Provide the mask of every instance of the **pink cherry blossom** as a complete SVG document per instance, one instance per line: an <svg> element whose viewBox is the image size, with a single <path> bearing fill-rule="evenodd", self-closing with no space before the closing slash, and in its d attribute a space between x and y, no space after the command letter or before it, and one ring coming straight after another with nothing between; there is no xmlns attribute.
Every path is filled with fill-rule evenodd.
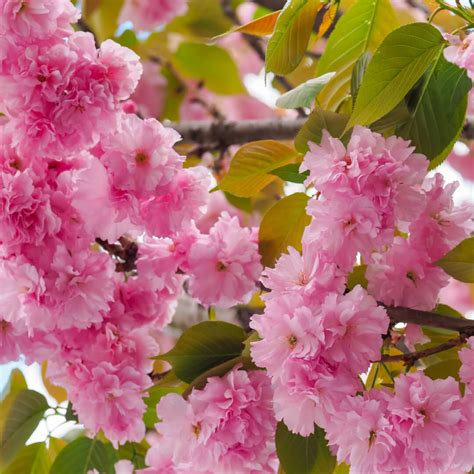
<svg viewBox="0 0 474 474"><path fill-rule="evenodd" d="M18 172L14 174L0 173L0 243L10 250L19 249L20 244L39 245L47 235L53 236L60 230L61 220L53 212L48 194L48 190L35 185L33 174L28 170L24 172Z"/></svg>
<svg viewBox="0 0 474 474"><path fill-rule="evenodd" d="M125 0L124 5L122 8L119 19L119 24L130 20L136 30L152 30L161 25L169 22L176 16L184 15L187 10L187 0L157 0L153 1L147 0Z"/></svg>
<svg viewBox="0 0 474 474"><path fill-rule="evenodd" d="M219 191L212 192L209 196L208 205L205 213L200 219L196 221L196 225L200 232L204 233L208 233L210 229L216 222L224 210L232 217L236 216L239 220L240 224L244 225L244 213L230 204L222 191L218 190Z"/></svg>
<svg viewBox="0 0 474 474"><path fill-rule="evenodd" d="M374 250L378 249L391 242L393 234L393 223L387 225L382 221L382 217L370 199L364 196L342 195L336 199L321 200L317 199L311 199L307 207L307 211L314 219L306 229L303 238L303 243L308 246L317 245L329 258L346 271L352 269L357 252L361 252L363 256L368 257Z"/></svg>
<svg viewBox="0 0 474 474"><path fill-rule="evenodd" d="M474 181L474 141L471 141L471 143L467 145L467 149L463 150L457 150L456 147L453 149L446 159L450 166L451 166L462 175L462 177L470 181Z"/></svg>
<svg viewBox="0 0 474 474"><path fill-rule="evenodd" d="M41 299L45 291L45 283L41 275L35 267L27 262L25 258L21 256L8 259L0 259L0 287L2 290L0 293L0 303L3 320L13 323L15 325L19 324L27 327L29 323L29 315L37 310Z"/></svg>
<svg viewBox="0 0 474 474"><path fill-rule="evenodd" d="M114 188L130 193L138 198L150 197L154 195L158 186L164 186L170 183L175 176L182 159L172 148L179 136L173 129L165 128L155 119L140 120L136 115L125 115L122 120L120 132L107 136L101 143L101 147L104 152L101 159L111 177L111 183Z"/></svg>
<svg viewBox="0 0 474 474"><path fill-rule="evenodd" d="M191 223L191 221L199 219L202 215L208 199L208 190L210 186L210 176L208 170L201 166L179 170L171 183L161 189L159 194L143 203L141 207L141 214L148 234L160 237L165 237L178 233Z"/></svg>
<svg viewBox="0 0 474 474"><path fill-rule="evenodd" d="M461 41L458 36L447 35L451 45L444 49L444 55L447 60L461 67L466 69L470 78L474 80L474 34L470 33Z"/></svg>
<svg viewBox="0 0 474 474"><path fill-rule="evenodd" d="M55 326L61 329L67 329L73 327L84 329L95 323L101 322L105 313L109 308L109 303L113 300L114 286L113 278L114 266L112 260L105 253L91 252L75 253L71 255L65 247L58 247L53 258L51 269L45 276L47 291L45 302L52 312L52 317L55 321ZM46 322L43 329L47 329Z"/></svg>
<svg viewBox="0 0 474 474"><path fill-rule="evenodd" d="M120 100L126 98L134 89L141 73L141 67L136 54L125 48L106 41L100 50L96 50L93 36L88 33L77 32L70 35L66 42L44 45L32 45L19 50L15 67L10 75L0 76L0 85L6 88L7 94L2 97L16 133L12 142L23 153L27 153L34 149L44 154L55 155L66 155L94 145L98 142L102 134L106 134L116 126ZM79 122L83 125L80 127L75 126Z"/></svg>
<svg viewBox="0 0 474 474"><path fill-rule="evenodd" d="M369 367L370 362L379 358L382 334L387 331L389 322L386 313L360 286L356 286L352 291L345 295L330 292L321 303L308 305L298 293L285 295L268 301L264 314L253 316L250 326L257 331L261 339L251 344L251 357L257 365L266 369L275 391L274 400L277 419L283 420L290 430L306 436L314 432L314 422L322 427L341 399L356 392L359 386L358 375Z"/></svg>
<svg viewBox="0 0 474 474"><path fill-rule="evenodd" d="M472 390L474 393L474 335L468 339L468 347L462 349L459 353L459 357L462 363L462 365L459 373L461 378L463 382L472 386Z"/></svg>
<svg viewBox="0 0 474 474"><path fill-rule="evenodd" d="M0 0L0 36L5 35L12 35L17 36L24 40L29 40L32 38L45 38L49 36L56 35L62 37L73 32L70 23L74 23L80 18L80 12L72 4L69 0Z"/></svg>
<svg viewBox="0 0 474 474"><path fill-rule="evenodd" d="M367 128L356 126L346 149L341 141L332 137L324 130L320 146L310 143L310 150L306 155L301 170L310 170L310 175L305 183L314 185L327 198L346 193L362 195L370 199L381 213L396 216L405 220L415 215L420 205L421 194L417 188L422 182L427 170L428 160L422 155L413 153L414 148L409 146L409 142L393 136L386 139L381 135L373 132Z"/></svg>
<svg viewBox="0 0 474 474"><path fill-rule="evenodd" d="M187 261L189 276L189 293L202 304L207 306L214 305L221 307L230 307L236 304L248 302L256 288L256 284L262 269L257 244L253 240L249 229L240 227L237 217L230 217L227 213L223 213L219 220L210 230L208 235L201 235L196 242L190 249Z"/></svg>
<svg viewBox="0 0 474 474"><path fill-rule="evenodd" d="M326 256L318 251L316 245L304 245L302 255L292 247L288 247L288 253L281 255L274 268L266 268L263 274L261 280L265 287L272 291L263 295L263 299L268 300L278 297L285 294L298 294L304 297L308 301L316 301L324 299L328 292L342 292L344 288L344 275L334 263L329 262Z"/></svg>
<svg viewBox="0 0 474 474"><path fill-rule="evenodd" d="M147 456L147 460L155 469L172 467L177 470L167 472L197 472L201 473L214 472L218 465L220 473L247 472L251 474L276 472L277 466L273 436L275 432L276 425L271 406L272 393L269 381L263 373L258 371L248 372L236 368L222 377L211 377L203 390L193 390L186 402L177 394L165 395L157 406L157 413L162 422L155 425L160 437Z"/></svg>
<svg viewBox="0 0 474 474"><path fill-rule="evenodd" d="M388 401L390 397L384 392L379 393L374 389L362 396L346 397L325 427L329 444L335 449L339 463L345 462L351 465L351 470L358 473L373 472L406 472L403 470L391 471L396 460L402 456L404 447L398 439L387 410Z"/></svg>
<svg viewBox="0 0 474 474"><path fill-rule="evenodd" d="M131 97L141 115L146 118L159 118L164 108L165 104L167 88L167 80L161 73L160 65L150 61L144 60L142 62L143 69L143 73L134 92Z"/></svg>
<svg viewBox="0 0 474 474"><path fill-rule="evenodd" d="M428 256L422 251L412 245L410 241L396 237L393 246L383 253L373 254L373 261L368 264L366 275L368 282L368 292L379 301L388 305L403 306L416 309L431 310L435 307L440 289L448 284L449 276L440 268L432 265Z"/></svg>
<svg viewBox="0 0 474 474"><path fill-rule="evenodd" d="M431 186L426 192L426 203L425 208L418 218L410 226L410 239L413 245L427 252L430 259L434 261L440 258L470 234L474 227L474 214L469 205L454 206L453 195L459 184L455 182L445 186L442 175L438 173L426 184Z"/></svg>
<svg viewBox="0 0 474 474"><path fill-rule="evenodd" d="M342 363L355 373L359 373L368 369L369 361L373 361L379 358L382 341L382 335L388 331L389 319L385 310L358 284L354 289L343 295L329 294L321 305L321 316L323 323L325 339L324 348L324 358L338 363Z"/></svg>
<svg viewBox="0 0 474 474"><path fill-rule="evenodd" d="M388 408L398 437L405 444L404 455L406 459L416 472L424 472L443 473L448 470L456 467L457 448L464 443L462 433L465 421L462 401L459 391L459 386L453 378L432 380L421 372L416 372L411 374L399 376L395 381L395 395L389 402ZM451 446L449 451L440 449L441 446ZM474 457L474 451L471 451L471 462Z"/></svg>

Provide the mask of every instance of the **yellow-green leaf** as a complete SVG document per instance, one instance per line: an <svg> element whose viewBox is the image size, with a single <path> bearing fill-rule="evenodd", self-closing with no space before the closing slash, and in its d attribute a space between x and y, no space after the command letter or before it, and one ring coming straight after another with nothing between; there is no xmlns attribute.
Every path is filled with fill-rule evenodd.
<svg viewBox="0 0 474 474"><path fill-rule="evenodd" d="M174 66L179 73L186 77L203 82L206 88L219 94L237 94L245 92L237 67L230 55L226 50L215 45L208 45L201 43L182 42L172 60Z"/></svg>
<svg viewBox="0 0 474 474"><path fill-rule="evenodd" d="M291 0L286 3L284 8L281 12L276 23L275 30L269 41L266 54L266 71L282 75L288 74L296 68L304 56L310 38L316 15L319 9L325 5L319 0Z"/></svg>
<svg viewBox="0 0 474 474"><path fill-rule="evenodd" d="M270 173L274 170L288 164L293 163L299 158L299 154L293 149L279 142L271 140L263 140L249 143L241 147L232 159L229 171L219 184L219 188L236 196L243 197L249 197L255 195L266 186L278 178Z"/></svg>
<svg viewBox="0 0 474 474"><path fill-rule="evenodd" d="M188 0L188 10L185 15L177 17L166 26L166 31L179 33L188 37L207 38L211 38L217 35L224 33L232 27L232 23L228 17L224 14L221 4L221 0Z"/></svg>
<svg viewBox="0 0 474 474"><path fill-rule="evenodd" d="M390 0L359 0L341 17L329 39L324 52L319 62L317 71L318 75L324 74L336 70L336 75L326 86L319 96L319 102L324 109L336 111L344 99L350 92L352 71L355 64L362 55L367 51L374 53L385 37L399 25L396 14L392 7Z"/></svg>
<svg viewBox="0 0 474 474"><path fill-rule="evenodd" d="M86 21L100 41L110 38L113 38L118 26L118 18L123 4L123 0L86 0L83 7L85 21Z"/></svg>
<svg viewBox="0 0 474 474"><path fill-rule="evenodd" d="M298 250L301 250L301 239L304 229L309 223L311 219L306 213L306 207L309 197L303 193L295 193L280 200L265 214L262 220L259 231L259 250L262 257L262 263L267 266L273 266L277 258L287 250L288 246L292 246Z"/></svg>
<svg viewBox="0 0 474 474"><path fill-rule="evenodd" d="M50 458L49 458L45 444L41 442L42 443L36 443L23 447L12 462L1 472L4 474L48 474L51 464Z"/></svg>
<svg viewBox="0 0 474 474"><path fill-rule="evenodd" d="M332 137L340 137L342 134L349 119L349 115L327 111L317 108L311 112L307 120L295 138L295 148L301 153L305 153L309 150L308 142L310 141L317 144L321 141L323 130L327 130Z"/></svg>
<svg viewBox="0 0 474 474"><path fill-rule="evenodd" d="M1 417L6 417L0 435L0 463L4 464L10 462L16 454L24 445L36 428L43 417L44 413L49 407L47 401L43 395L33 390L20 390L16 395L7 412L3 413L4 406L1 406Z"/></svg>
<svg viewBox="0 0 474 474"><path fill-rule="evenodd" d="M435 263L446 272L457 280L469 283L474 283L474 237L466 239L459 244L438 261Z"/></svg>

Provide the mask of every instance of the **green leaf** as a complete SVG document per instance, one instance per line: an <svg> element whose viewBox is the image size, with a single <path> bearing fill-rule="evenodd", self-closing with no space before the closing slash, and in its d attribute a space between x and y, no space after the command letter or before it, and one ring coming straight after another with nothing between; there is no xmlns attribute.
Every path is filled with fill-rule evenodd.
<svg viewBox="0 0 474 474"><path fill-rule="evenodd" d="M266 71L282 75L288 74L296 68L304 56L311 34L316 15L319 8L323 6L319 0L289 0L280 14L277 20L274 32L269 41L266 54Z"/></svg>
<svg viewBox="0 0 474 474"><path fill-rule="evenodd" d="M76 413L73 408L72 404L69 400L68 402L65 416L66 421L71 421L78 422L78 417Z"/></svg>
<svg viewBox="0 0 474 474"><path fill-rule="evenodd" d="M145 458L147 450L146 442L138 443L127 442L126 444L122 445L118 448L118 455L120 459L127 459L131 461L137 469L142 469L146 467L145 462Z"/></svg>
<svg viewBox="0 0 474 474"><path fill-rule="evenodd" d="M178 377L185 382L190 383L197 377L211 368L236 357L239 357L244 347L243 343L246 338L245 332L238 326L228 323L220 321L205 321L192 327L182 334L173 349L165 354L158 356L157 358L166 360L171 364Z"/></svg>
<svg viewBox="0 0 474 474"><path fill-rule="evenodd" d="M177 386L171 387L154 386L147 390L148 396L144 400L147 406L146 411L144 415L144 423L148 429L154 429L154 425L158 422L158 418L156 412L156 405L158 404L162 397L170 393L175 393L182 394L185 388L185 384L181 384Z"/></svg>
<svg viewBox="0 0 474 474"><path fill-rule="evenodd" d="M309 171L301 173L299 171L300 163L292 163L276 169L270 173L279 177L285 181L297 183L303 183L309 175Z"/></svg>
<svg viewBox="0 0 474 474"><path fill-rule="evenodd" d="M445 42L440 32L434 27L425 23L412 23L404 26L390 33L381 44L368 66L358 93L353 112L347 128L351 127L356 124L365 125L370 124L388 113L397 106L422 76L435 58L440 54Z"/></svg>
<svg viewBox="0 0 474 474"><path fill-rule="evenodd" d="M21 390L16 396L6 414L1 413L2 417L5 416L5 420L2 431L0 434L0 461L3 463L9 462L24 445L36 428L43 417L44 413L49 407L46 398L41 394L32 390Z"/></svg>
<svg viewBox="0 0 474 474"><path fill-rule="evenodd" d="M369 63L372 58L372 54L370 51L366 51L357 61L354 66L352 73L351 80L351 94L354 103L355 101L364 75L366 70Z"/></svg>
<svg viewBox="0 0 474 474"><path fill-rule="evenodd" d="M459 126L458 130L454 132L454 136L452 140L439 155L431 160L429 166L429 170L433 169L440 165L449 154L452 150L456 142L464 127L464 123L468 104L468 96L465 96L463 100L459 103L457 108L454 111L452 116L450 120L453 124L458 124Z"/></svg>
<svg viewBox="0 0 474 474"><path fill-rule="evenodd" d="M291 148L279 142L271 140L263 140L246 144L240 148L232 159L229 171L220 182L218 188L225 191L240 197L249 197L255 195L266 186L276 179L274 175L270 174L272 171L285 165L294 162L299 156L297 152Z"/></svg>
<svg viewBox="0 0 474 474"><path fill-rule="evenodd" d="M459 370L461 366L461 361L457 358L449 358L433 364L428 366L424 371L425 375L426 375L432 379L444 379L448 377L452 377L459 381Z"/></svg>
<svg viewBox="0 0 474 474"><path fill-rule="evenodd" d="M27 385L24 377L22 373L19 369L14 369L11 373L8 381L0 396L0 432L1 432L6 416L13 401L18 393L23 390L27 389Z"/></svg>
<svg viewBox="0 0 474 474"><path fill-rule="evenodd" d="M105 445L100 440L81 437L66 446L57 456L50 470L50 474L86 474L89 470L96 469L102 474L115 474L114 465Z"/></svg>
<svg viewBox="0 0 474 474"><path fill-rule="evenodd" d="M307 120L295 138L295 148L301 153L305 153L309 150L308 141L318 144L321 143L322 133L325 128L334 137L340 137L344 131L344 130L349 119L348 115L323 110L318 108L312 111Z"/></svg>
<svg viewBox="0 0 474 474"><path fill-rule="evenodd" d="M137 44L138 40L136 35L134 31L129 29L127 29L117 38L114 40L118 43L123 46L130 48L132 48Z"/></svg>
<svg viewBox="0 0 474 474"><path fill-rule="evenodd" d="M185 15L177 17L166 26L166 31L180 33L188 37L205 38L210 38L223 33L230 29L233 25L229 18L225 15L221 6L221 0L188 0L188 10Z"/></svg>
<svg viewBox="0 0 474 474"><path fill-rule="evenodd" d="M246 91L241 81L237 67L235 63L228 52L219 46L200 43L183 42L179 46L177 51L172 60L174 66L179 73L188 78L203 82L205 87L213 92L220 94L238 94Z"/></svg>
<svg viewBox="0 0 474 474"><path fill-rule="evenodd" d="M365 275L367 265L358 265L354 267L352 272L348 275L347 279L347 283L346 285L349 290L352 290L356 285L360 285L364 288L367 288L368 282Z"/></svg>
<svg viewBox="0 0 474 474"><path fill-rule="evenodd" d="M336 458L332 456L327 446L324 432L320 427L315 427L315 431L312 435L305 437L290 432L283 422L278 422L275 440L278 457L283 468L286 474L303 474L332 473L336 465Z"/></svg>
<svg viewBox="0 0 474 474"><path fill-rule="evenodd" d="M101 42L109 38L113 38L118 26L118 18L123 4L123 0L84 0L82 7L84 18L95 34Z"/></svg>
<svg viewBox="0 0 474 474"><path fill-rule="evenodd" d="M440 50L437 60L424 77L420 85L414 92L409 103L411 115L408 121L396 130L398 135L411 140L412 144L416 146L416 151L423 154L430 160L437 158L452 142L456 140L463 126L466 107L464 103L465 98L473 83L468 77L466 71L447 61ZM462 113L456 113L459 107Z"/></svg>
<svg viewBox="0 0 474 474"><path fill-rule="evenodd" d="M16 457L2 472L4 474L23 474L27 473L32 474L49 474L50 462L47 450L45 444L41 442L42 443L36 443L23 447Z"/></svg>
<svg viewBox="0 0 474 474"><path fill-rule="evenodd" d="M447 273L456 279L468 283L474 283L474 237L469 238L464 240L439 260L435 263Z"/></svg>
<svg viewBox="0 0 474 474"><path fill-rule="evenodd" d="M281 108L292 109L300 107L305 107L309 108L312 107L314 101L323 88L336 73L331 72L307 81L280 96L276 101L276 106Z"/></svg>
<svg viewBox="0 0 474 474"><path fill-rule="evenodd" d="M333 472L333 474L349 474L350 470L350 466L344 463L341 464L336 466L336 467Z"/></svg>
<svg viewBox="0 0 474 474"><path fill-rule="evenodd" d="M375 132L382 133L387 133L391 135L395 134L396 127L407 122L410 118L410 114L408 109L404 101L402 101L392 110L387 114L373 123L370 128Z"/></svg>
<svg viewBox="0 0 474 474"><path fill-rule="evenodd" d="M389 0L359 0L344 14L338 22L328 41L324 52L318 64L317 73L321 75L331 71L337 71L337 73L320 94L319 99L322 108L336 111L345 98L350 92L352 72L355 64L366 51L374 53L385 37L399 25L396 14Z"/></svg>
<svg viewBox="0 0 474 474"><path fill-rule="evenodd" d="M262 257L262 263L266 266L273 266L277 258L291 246L295 247L297 250L301 250L301 239L305 228L312 219L306 213L306 207L309 197L303 193L296 193L282 199L269 209L262 219L259 230L259 250Z"/></svg>
<svg viewBox="0 0 474 474"><path fill-rule="evenodd" d="M433 311L439 314L463 319L464 317L462 314L453 308L447 305L443 304L437 304L437 305Z"/></svg>

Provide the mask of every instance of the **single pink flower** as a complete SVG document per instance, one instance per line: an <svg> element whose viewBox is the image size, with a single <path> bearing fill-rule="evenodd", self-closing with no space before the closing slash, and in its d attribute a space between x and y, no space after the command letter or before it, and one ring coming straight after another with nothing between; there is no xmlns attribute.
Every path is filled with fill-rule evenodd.
<svg viewBox="0 0 474 474"><path fill-rule="evenodd" d="M201 235L195 244L191 246L187 260L187 271L190 276L189 283L189 293L202 304L207 306L214 305L226 308L236 304L248 302L256 287L262 268L257 243L251 239L251 233L249 229L240 227L237 217L231 218L227 213L223 213L219 220L210 230L208 235Z"/></svg>

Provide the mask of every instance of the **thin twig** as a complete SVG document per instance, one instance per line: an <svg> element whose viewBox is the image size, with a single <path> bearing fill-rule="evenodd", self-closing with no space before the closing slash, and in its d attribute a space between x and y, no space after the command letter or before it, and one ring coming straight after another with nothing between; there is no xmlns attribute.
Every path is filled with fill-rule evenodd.
<svg viewBox="0 0 474 474"><path fill-rule="evenodd" d="M408 366L412 366L417 360L442 352L461 345L466 342L466 336L459 336L449 340L437 346L427 349L409 353L396 355L383 355L380 360L375 362L388 362L401 361Z"/></svg>

